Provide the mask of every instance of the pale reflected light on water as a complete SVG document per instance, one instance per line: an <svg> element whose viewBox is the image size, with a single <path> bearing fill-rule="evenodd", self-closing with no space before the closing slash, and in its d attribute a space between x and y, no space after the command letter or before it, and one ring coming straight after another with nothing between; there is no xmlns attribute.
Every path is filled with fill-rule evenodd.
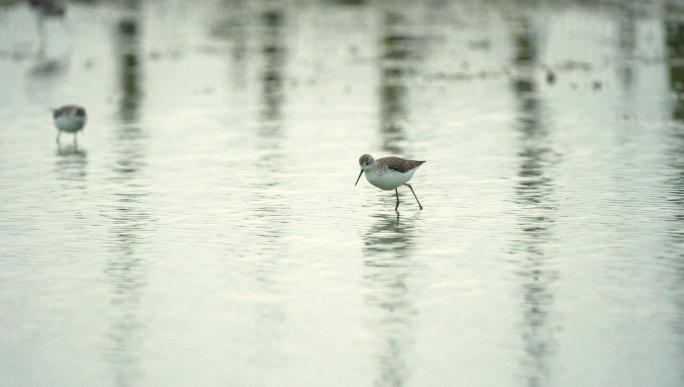
<svg viewBox="0 0 684 387"><path fill-rule="evenodd" d="M65 25L47 20L44 41L25 2L0 2L0 287L0 386L310 386L684 386L684 40L684 6L674 1L603 3L560 1L541 4L513 1L410 2L323 1L130 1L118 2L69 2ZM354 186L362 153L427 160L411 181L425 208L420 212L408 189L401 190L400 214L394 213L395 193L377 190L363 179ZM69 102L85 105L90 121L77 142L65 134L57 145L49 109Z"/></svg>

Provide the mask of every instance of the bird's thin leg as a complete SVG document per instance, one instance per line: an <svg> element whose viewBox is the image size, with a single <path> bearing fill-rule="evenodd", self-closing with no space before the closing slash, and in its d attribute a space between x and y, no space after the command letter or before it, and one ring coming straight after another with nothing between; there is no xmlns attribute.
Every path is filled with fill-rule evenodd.
<svg viewBox="0 0 684 387"><path fill-rule="evenodd" d="M412 186L407 183L403 184L407 186L408 186L413 194L416 200L419 205L420 210L424 209L423 208L414 191L412 187Z"/></svg>
<svg viewBox="0 0 684 387"><path fill-rule="evenodd" d="M395 188L396 197L397 201L396 202L395 211L398 212L399 201L398 190L399 189Z"/></svg>
<svg viewBox="0 0 684 387"><path fill-rule="evenodd" d="M60 143L60 139L61 131L58 130L58 134L56 138L56 142L59 144Z"/></svg>
<svg viewBox="0 0 684 387"><path fill-rule="evenodd" d="M78 132L75 132L74 135L73 142L76 147L78 145L77 136Z"/></svg>

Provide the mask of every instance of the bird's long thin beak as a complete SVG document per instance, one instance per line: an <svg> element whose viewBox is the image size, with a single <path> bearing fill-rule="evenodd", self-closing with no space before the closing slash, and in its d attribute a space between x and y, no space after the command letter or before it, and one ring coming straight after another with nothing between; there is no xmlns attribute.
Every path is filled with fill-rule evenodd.
<svg viewBox="0 0 684 387"><path fill-rule="evenodd" d="M363 168L360 172L360 173L355 184L355 187L358 183L358 182L364 171Z"/></svg>

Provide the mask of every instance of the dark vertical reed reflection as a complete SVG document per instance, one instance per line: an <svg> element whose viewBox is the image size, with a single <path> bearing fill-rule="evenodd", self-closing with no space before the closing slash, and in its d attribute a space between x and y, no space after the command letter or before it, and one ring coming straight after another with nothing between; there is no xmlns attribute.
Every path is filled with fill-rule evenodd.
<svg viewBox="0 0 684 387"><path fill-rule="evenodd" d="M518 276L521 281L522 342L524 347L521 363L526 386L539 387L552 385L548 362L555 351L554 328L552 321L553 294L551 287L558 273L548 267L549 256L545 252L545 246L551 237L556 204L553 199L553 181L548 175L548 169L553 153L549 145L548 133L542 118L543 110L533 72L538 60L537 33L527 18L521 17L513 27L512 43L514 55L513 60L518 76L513 80L512 89L518 105L518 118L516 124L520 137L518 182L515 188L516 201L520 214L519 223L521 234L514 246Z"/></svg>
<svg viewBox="0 0 684 387"><path fill-rule="evenodd" d="M367 287L366 301L373 310L371 328L380 345L378 352L378 374L375 380L375 386L403 386L408 376L410 360L408 356L410 344L411 319L415 312L410 302L408 279L412 269L411 258L413 247L413 234L414 228L413 219L399 219L393 214L376 214L377 222L365 233L363 251L366 269L363 283Z"/></svg>
<svg viewBox="0 0 684 387"><path fill-rule="evenodd" d="M261 53L263 60L260 76L261 84L261 100L258 135L257 152L259 158L257 167L266 172L264 176L264 186L275 186L281 173L282 159L281 145L282 137L282 107L285 97L285 68L287 52L284 40L286 31L286 15L285 11L278 2L272 1L264 5L258 16L261 29Z"/></svg>
<svg viewBox="0 0 684 387"><path fill-rule="evenodd" d="M263 63L260 75L261 87L260 126L258 132L258 149L259 158L257 166L268 173L266 185L275 185L282 163L282 155L280 149L282 137L282 108L285 98L285 69L287 52L285 43L286 25L287 14L278 2L273 1L265 3L259 14L259 24L262 30L261 36L261 53L263 57Z"/></svg>
<svg viewBox="0 0 684 387"><path fill-rule="evenodd" d="M138 109L141 97L140 83L141 73L141 49L140 44L141 34L140 17L138 14L140 6L136 0L128 0L126 3L134 13L120 20L117 25L116 36L116 47L118 52L119 70L119 82L122 93L119 102L119 113L123 122L128 123L138 120Z"/></svg>
<svg viewBox="0 0 684 387"><path fill-rule="evenodd" d="M636 31L636 14L632 5L620 5L621 12L618 13L618 49L620 61L619 66L619 77L622 84L626 91L630 91L634 83L634 77L635 55L637 34Z"/></svg>
<svg viewBox="0 0 684 387"><path fill-rule="evenodd" d="M671 126L668 157L672 174L669 181L671 193L668 199L673 205L673 215L669 221L670 229L668 241L669 249L673 254L673 261L669 265L672 269L674 279L671 292L677 313L674 323L674 329L678 336L680 344L680 348L684 348L684 293L682 285L684 281L684 100L682 96L684 92L684 23L680 20L674 19L666 24L666 45L669 58L669 82L671 90L678 95L677 101L672 106L672 116L677 124ZM681 380L684 380L684 366L680 366Z"/></svg>
<svg viewBox="0 0 684 387"><path fill-rule="evenodd" d="M361 6L366 4L366 0L331 0L332 3L335 3L340 5L349 6Z"/></svg>
<svg viewBox="0 0 684 387"><path fill-rule="evenodd" d="M249 204L253 209L253 232L256 239L255 252L251 260L249 276L253 283L253 292L260 295L260 301L253 304L251 311L254 317L252 340L249 347L253 356L250 361L259 365L259 369L267 374L281 365L277 349L280 327L285 319L285 315L280 292L280 279L284 269L284 262L288 257L288 245L284 237L288 229L291 214L288 210L288 201L283 198L283 190L280 184L283 178L282 131L283 127L282 118L285 95L285 70L287 53L285 41L287 28L287 14L283 5L277 1L267 1L261 5L256 14L256 22L259 28L259 54L263 61L260 70L260 108L259 112L256 149L258 173L255 177L253 200Z"/></svg>
<svg viewBox="0 0 684 387"><path fill-rule="evenodd" d="M267 5L260 15L264 33L261 48L264 59L264 66L261 74L262 88L262 119L264 134L276 134L281 127L282 105L285 98L284 79L284 69L286 57L285 34L286 13L275 1L272 5Z"/></svg>
<svg viewBox="0 0 684 387"><path fill-rule="evenodd" d="M214 27L214 33L224 39L228 40L232 43L230 52L231 66L232 73L230 77L232 81L232 87L238 90L234 93L241 93L245 88L247 84L248 74L248 68L251 63L247 55L248 47L247 39L250 20L248 16L249 0L228 0L220 3L219 14L225 17L218 25Z"/></svg>
<svg viewBox="0 0 684 387"><path fill-rule="evenodd" d="M112 203L105 211L113 238L113 253L107 263L104 271L112 286L110 327L105 348L105 357L111 366L115 386L137 385L142 375L139 355L142 336L141 330L143 323L139 315L140 303L147 280L144 260L140 248L150 220L149 214L144 210L144 199L147 195L147 190L139 181L139 175L144 163L143 133L138 124L141 89L140 83L141 73L140 65L141 47L140 4L134 0L125 2L130 11L129 15L117 23L115 33L115 42L118 55L120 96L118 113L120 117L120 123L115 129L113 146L116 156L112 171Z"/></svg>
<svg viewBox="0 0 684 387"><path fill-rule="evenodd" d="M666 45L668 53L669 73L669 79L670 87L677 96L677 101L673 106L672 111L672 115L675 121L680 123L684 122L684 87L684 24L677 21L668 21L665 29L666 33Z"/></svg>
<svg viewBox="0 0 684 387"><path fill-rule="evenodd" d="M261 72L261 97L260 126L258 132L257 152L258 156L258 167L264 172L259 174L257 185L261 188L277 188L282 174L282 153L281 148L282 132L282 105L285 97L284 78L284 70L287 52L285 47L286 15L285 11L278 2L273 1L265 3L258 16L258 22L262 30L260 52L263 57L263 66ZM274 239L279 239L286 220L282 215L283 205L285 201L281 199L281 192L276 189L264 189L257 194L262 198L257 203L257 211L263 215L278 217L278 219L269 218L268 222L260 230L260 235L269 239L263 242L265 246L273 246Z"/></svg>
<svg viewBox="0 0 684 387"><path fill-rule="evenodd" d="M407 34L407 18L398 8L385 11L382 17L381 34L381 56L380 91L379 89L381 110L380 123L380 128L382 140L382 149L390 154L402 154L404 150L402 144L406 140L405 127L407 118L406 103L407 86L406 79L414 69L417 62L417 48L419 44L418 39L414 36Z"/></svg>

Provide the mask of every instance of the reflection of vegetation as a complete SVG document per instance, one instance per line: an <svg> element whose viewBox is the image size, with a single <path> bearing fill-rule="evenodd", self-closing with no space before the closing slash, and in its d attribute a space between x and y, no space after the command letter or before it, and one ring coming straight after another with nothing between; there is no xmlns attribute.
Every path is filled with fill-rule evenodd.
<svg viewBox="0 0 684 387"><path fill-rule="evenodd" d="M632 88L633 80L635 74L634 65L634 60L637 36L636 35L636 25L637 21L634 9L631 7L623 7L619 18L618 33L618 45L619 55L622 62L619 67L619 71L622 84L626 89Z"/></svg>
<svg viewBox="0 0 684 387"><path fill-rule="evenodd" d="M137 120L138 116L138 107L140 100L140 52L139 42L141 38L140 35L138 19L134 16L120 21L118 25L118 47L120 51L120 77L122 94L120 108L120 113L124 122L132 122Z"/></svg>
<svg viewBox="0 0 684 387"><path fill-rule="evenodd" d="M379 372L375 384L379 386L400 386L406 383L408 368L407 354L409 342L408 336L413 310L408 300L409 290L407 282L411 269L409 258L412 250L412 237L413 225L410 220L401 222L398 216L383 214L377 217L379 222L364 235L364 253L367 272L364 278L368 285L367 303L378 313L373 325L383 342L378 354ZM382 59L379 94L381 110L380 130L382 139L382 150L392 154L402 154L404 150L402 144L406 140L407 100L407 77L414 73L420 64L420 47L423 40L420 36L406 34L407 16L395 11L388 11L384 16L383 20L380 55Z"/></svg>
<svg viewBox="0 0 684 387"><path fill-rule="evenodd" d="M673 112L673 117L680 121L684 121L684 87L684 23L676 22L669 22L666 28L666 42L669 59L669 75L670 87L679 97Z"/></svg>
<svg viewBox="0 0 684 387"><path fill-rule="evenodd" d="M520 33L514 36L514 44L515 50L514 55L514 63L517 65L534 65L536 61L538 53L537 52L536 39L535 35L526 32L524 33Z"/></svg>
<svg viewBox="0 0 684 387"><path fill-rule="evenodd" d="M285 76L285 71L287 56L285 37L286 32L287 13L275 2L264 8L259 15L260 26L262 30L260 43L261 47L260 52L263 58L263 65L260 70L260 77L261 83L259 124L257 148L260 156L257 162L258 167L268 172L269 176L264 178L263 186L278 186L283 155L280 150L282 138L283 118L283 105L286 99ZM268 192L279 198L279 193L272 191Z"/></svg>
<svg viewBox="0 0 684 387"><path fill-rule="evenodd" d="M116 47L118 56L119 84L119 116L124 125L117 126L114 146L117 153L116 161L112 168L112 207L106 210L111 219L110 231L113 241L113 254L106 264L104 272L112 287L110 298L112 316L103 355L111 366L116 385L124 386L137 384L142 374L139 361L139 354L142 336L141 329L143 325L139 315L140 300L147 285L146 261L139 250L150 222L150 216L144 209L144 199L148 194L138 180L139 173L145 165L143 148L141 142L144 138L144 131L138 124L142 90L141 81L141 45L140 4L134 0L123 3L131 10L131 14L118 21L116 32Z"/></svg>
<svg viewBox="0 0 684 387"><path fill-rule="evenodd" d="M273 128L273 124L280 121L281 113L281 106L284 100L284 82L283 69L285 65L286 54L285 43L283 42L285 23L285 14L280 8L273 8L264 11L261 16L265 31L262 49L265 61L261 76L263 84L263 117L266 128Z"/></svg>
<svg viewBox="0 0 684 387"><path fill-rule="evenodd" d="M389 70L383 70L381 89L382 112L381 133L382 133L383 145L382 149L391 154L403 154L401 144L405 139L404 129L402 119L404 118L405 112L403 105L406 91L406 87L398 83L393 82L390 80L393 76Z"/></svg>
<svg viewBox="0 0 684 387"><path fill-rule="evenodd" d="M330 0L333 2L342 5L354 6L358 6L366 4L366 0Z"/></svg>
<svg viewBox="0 0 684 387"><path fill-rule="evenodd" d="M383 23L381 55L383 60L380 83L381 121L380 126L383 142L382 148L390 154L403 154L401 143L405 140L404 122L407 115L405 106L407 89L406 83L406 77L414 71L419 62L418 57L420 42L420 37L406 34L404 30L406 26L405 16L395 12L389 12L384 15Z"/></svg>
<svg viewBox="0 0 684 387"><path fill-rule="evenodd" d="M678 252L671 267L679 269L673 274L677 288L684 280L684 131L681 126L684 121L684 21L672 21L666 25L666 46L669 58L670 89L679 96L672 109L672 116L679 124L670 126L672 131L669 151L670 167L674 170L669 182L671 186L669 201L674 205L674 214L669 223L671 227L669 242L671 251ZM679 321L684 320L684 298L681 291L673 291L674 304L678 307ZM680 341L684 334L684 324L675 324L675 330L680 334Z"/></svg>
<svg viewBox="0 0 684 387"><path fill-rule="evenodd" d="M553 296L549 288L557 276L556 272L546 267L548 258L544 252L543 246L551 235L550 228L554 222L553 217L552 191L553 181L547 176L548 158L552 152L548 144L548 132L543 124L541 107L534 75L525 72L513 81L513 91L518 100L519 116L516 126L520 132L520 139L518 183L515 189L521 214L520 223L522 234L515 248L516 253L520 253L519 274L522 284L522 336L524 347L524 356L520 359L525 371L527 385L531 387L549 385L549 374L548 359L554 352L553 330L549 326ZM524 18L520 24L520 29L513 37L514 56L512 60L515 65L524 69L536 68L538 59L536 31Z"/></svg>

